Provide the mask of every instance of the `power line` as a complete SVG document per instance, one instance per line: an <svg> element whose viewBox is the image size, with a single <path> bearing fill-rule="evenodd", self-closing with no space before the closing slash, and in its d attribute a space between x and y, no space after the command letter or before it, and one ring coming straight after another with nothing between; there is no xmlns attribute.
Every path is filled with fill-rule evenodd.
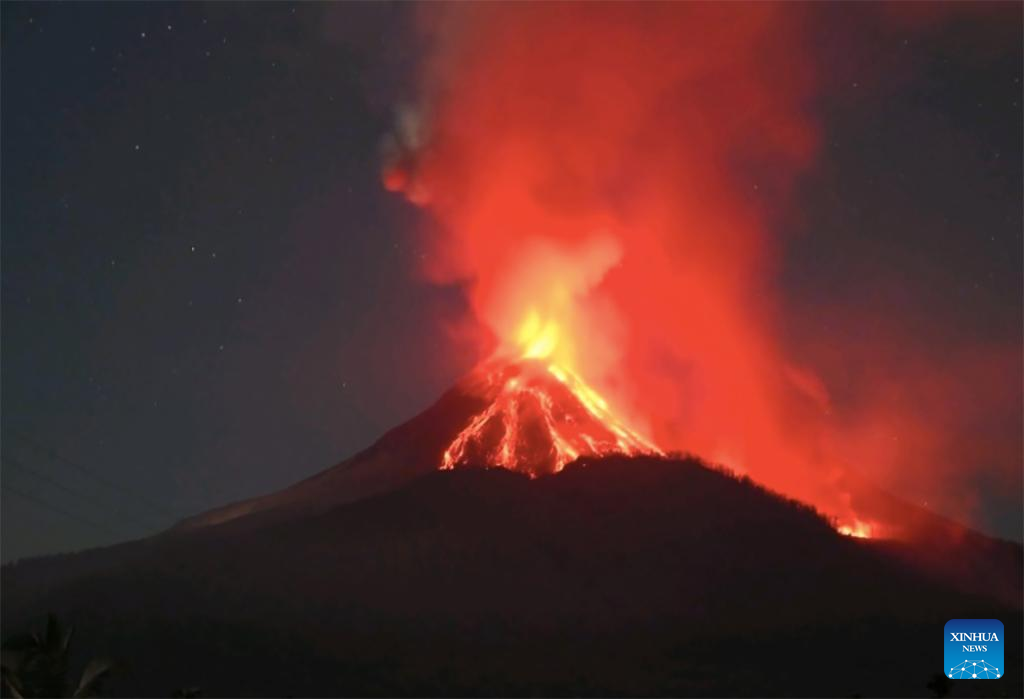
<svg viewBox="0 0 1024 699"><path fill-rule="evenodd" d="M101 501L87 493L78 491L35 469L28 467L18 459L8 456L3 462L11 463L18 469L76 498L84 500L103 510L109 509L107 503ZM147 529L151 529L159 525L153 522L145 522L131 515L126 515L127 519ZM122 515L126 514L122 511Z"/></svg>
<svg viewBox="0 0 1024 699"><path fill-rule="evenodd" d="M121 535L104 525L93 521L87 518L55 505L33 495L12 487L8 484L4 484L0 490L3 492L10 492L45 509L94 528L108 534Z"/></svg>
<svg viewBox="0 0 1024 699"><path fill-rule="evenodd" d="M120 493L131 500L141 502L175 520L179 519L184 516L174 512L163 505L148 499L137 492L132 492L117 484L87 467L62 455L50 447L46 446L19 429L8 427L8 431L12 432L24 442L54 459L68 465L110 488Z"/></svg>

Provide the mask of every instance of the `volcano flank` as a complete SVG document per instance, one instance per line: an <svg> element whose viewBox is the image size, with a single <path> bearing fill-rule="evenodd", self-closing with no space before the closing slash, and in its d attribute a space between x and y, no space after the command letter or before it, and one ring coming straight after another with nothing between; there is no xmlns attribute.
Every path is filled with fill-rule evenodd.
<svg viewBox="0 0 1024 699"><path fill-rule="evenodd" d="M613 415L604 399L571 371L549 362L528 358L514 361L492 360L481 364L423 413L388 433L370 447L338 465L278 493L230 505L181 522L180 529L221 523L249 514L275 518L293 510L313 512L395 487L411 478L438 469L497 466L535 476L560 471L566 464L583 456L661 454L660 450Z"/></svg>
<svg viewBox="0 0 1024 699"><path fill-rule="evenodd" d="M441 468L450 469L464 465L494 465L527 473L533 476L560 471L568 462L585 455L660 453L658 449L613 417L605 400L574 374L556 365L534 360L486 365L476 371L474 392L487 398L488 406L474 417L445 451Z"/></svg>
<svg viewBox="0 0 1024 699"><path fill-rule="evenodd" d="M51 611L75 626L77 652L114 658L126 668L108 689L123 696L167 695L177 686L198 686L207 695L701 695L921 695L940 665L935 653L948 617L1003 619L1006 629L1008 691L1019 695L1021 671L1020 547L958 528L955 538L934 514L920 514L934 524L920 541L863 540L845 536L816 511L693 458L664 455L619 421L573 376L540 361L485 364L419 415L349 459L285 490L196 516L155 537L101 549L17 562L3 567L3 615L7 628L29 628ZM968 682L957 694L985 693ZM899 663L877 666L878 658L899 657Z"/></svg>

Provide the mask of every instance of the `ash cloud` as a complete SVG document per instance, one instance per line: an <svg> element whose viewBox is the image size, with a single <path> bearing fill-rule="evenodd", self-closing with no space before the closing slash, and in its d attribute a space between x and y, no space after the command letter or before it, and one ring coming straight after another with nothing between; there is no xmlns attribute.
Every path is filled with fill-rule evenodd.
<svg viewBox="0 0 1024 699"><path fill-rule="evenodd" d="M866 384L834 395L848 367L836 366L835 347L853 341L845 331L823 340L799 321L804 308L781 295L777 276L788 240L781 223L791 211L795 185L815 172L825 134L816 107L831 82L820 33L823 10L796 4L474 4L421 6L418 39L431 47L422 65L420 101L400 111L395 133L385 147L384 184L427 209L438 224L422 234L430 250L421 272L437 284L463 284L482 335L500 345L527 305L551 306L552 297L571 299L554 313L570 326L573 360L580 372L663 448L687 451L711 459L842 519L858 518L848 491L863 478L895 491L918 479L940 478L945 510L970 518L973 494L959 486L949 436L977 421L956 399L975 389L973 399L997 411L1009 403L978 352L958 352L950 369L915 342L907 358L894 351L894 334L880 331L857 338L849 359L861 366L875 362L891 370L865 372ZM909 31L933 30L947 13L877 11L864 22ZM1011 473L1021 465L1003 437L984 462L993 474ZM950 376L981 376L968 387ZM905 435L903 441L879 438L890 431Z"/></svg>

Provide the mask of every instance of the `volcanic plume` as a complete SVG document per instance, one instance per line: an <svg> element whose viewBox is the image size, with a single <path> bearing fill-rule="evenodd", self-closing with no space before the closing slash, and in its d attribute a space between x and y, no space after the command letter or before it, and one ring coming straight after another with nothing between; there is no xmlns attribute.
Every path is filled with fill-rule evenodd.
<svg viewBox="0 0 1024 699"><path fill-rule="evenodd" d="M859 512L865 500L852 460L866 424L917 425L914 405L894 409L865 399L856 418L841 424L826 376L784 337L784 310L775 280L785 237L780 228L797 179L812 171L822 133L812 107L821 90L808 7L790 4L602 4L425 5L420 26L432 48L416 103L403 109L386 151L385 186L428 210L436 224L424 232L423 273L429 280L465 288L487 357L542 357L590 395L601 397L601 413L559 405L559 411L583 416L586 429L569 437L565 421L550 421L549 400L561 390L539 366L527 372L539 384L490 372L494 399L446 451L443 467L478 459L535 473L554 470L584 451L663 449L692 452L835 516L842 530L864 536L885 524ZM875 477L911 464L925 439L940 440L932 429L905 446L897 440L870 440ZM520 420L543 427L544 437L527 448L528 430Z"/></svg>

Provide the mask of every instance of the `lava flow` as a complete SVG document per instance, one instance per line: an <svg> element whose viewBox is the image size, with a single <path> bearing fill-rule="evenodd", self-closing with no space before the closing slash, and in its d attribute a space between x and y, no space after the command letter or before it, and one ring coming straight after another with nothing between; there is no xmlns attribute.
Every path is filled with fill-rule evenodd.
<svg viewBox="0 0 1024 699"><path fill-rule="evenodd" d="M443 454L441 469L451 469L466 465L498 466L536 476L560 471L566 464L584 455L662 453L655 445L627 426L613 414L606 400L570 369L552 360L558 337L555 324L541 325L531 316L520 330L518 340L523 352L517 362L495 359L479 367L474 378L477 385L474 389L489 402L456 437Z"/></svg>
<svg viewBox="0 0 1024 699"><path fill-rule="evenodd" d="M441 469L450 469L463 465L499 466L534 476L559 471L568 463L584 455L661 453L657 447L615 418L604 399L589 387L576 375L556 365L528 359L521 362L490 364L480 371L490 402L455 438L444 454Z"/></svg>
<svg viewBox="0 0 1024 699"><path fill-rule="evenodd" d="M872 538L874 528L871 524L858 519L853 519L849 524L837 522L836 528L838 532L846 536L857 538Z"/></svg>

